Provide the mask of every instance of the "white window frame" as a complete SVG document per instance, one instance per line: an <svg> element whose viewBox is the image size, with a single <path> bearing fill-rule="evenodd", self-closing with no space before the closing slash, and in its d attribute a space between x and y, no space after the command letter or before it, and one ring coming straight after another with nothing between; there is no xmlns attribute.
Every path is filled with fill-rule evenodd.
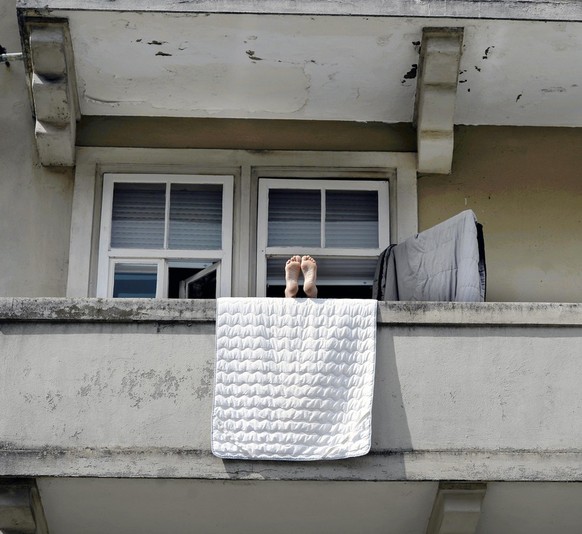
<svg viewBox="0 0 582 534"><path fill-rule="evenodd" d="M233 175L199 175L128 173L103 173L103 183L97 285L97 297L112 297L115 265L120 263L157 265L157 275L156 298L165 298L167 293L169 262L178 260L182 261L195 260L210 262L219 262L217 273L217 297L230 295L231 287L232 238L233 218ZM139 183L164 184L166 188L166 199L164 248L158 249L110 248L114 187L116 183ZM222 241L220 249L199 250L167 248L169 222L170 184L215 184L222 185Z"/></svg>
<svg viewBox="0 0 582 534"><path fill-rule="evenodd" d="M316 257L332 257L371 258L379 255L390 243L390 213L389 182L388 177L377 181L371 178L352 180L343 177L335 179L306 179L286 177L282 178L274 178L260 177L259 184L257 230L257 281L256 292L259 297L266 295L267 281L267 259L275 257L289 257L296 254L301 255L307 254ZM326 190L368 191L378 191L378 248L351 248L325 247L325 194ZM273 189L307 189L321 192L321 234L324 247L287 246L268 246L268 208L269 192Z"/></svg>
<svg viewBox="0 0 582 534"><path fill-rule="evenodd" d="M66 297L96 297L97 290L103 173L127 173L187 175L234 175L234 216L231 273L232 279L231 296L241 297L256 296L256 247L258 188L258 178L276 177L337 178L338 173L364 179L388 177L390 181L390 217L391 243L398 243L418 232L417 175L417 156L414 152L289 150L253 151L234 149L139 148L116 147L77 147L72 207L67 285Z"/></svg>

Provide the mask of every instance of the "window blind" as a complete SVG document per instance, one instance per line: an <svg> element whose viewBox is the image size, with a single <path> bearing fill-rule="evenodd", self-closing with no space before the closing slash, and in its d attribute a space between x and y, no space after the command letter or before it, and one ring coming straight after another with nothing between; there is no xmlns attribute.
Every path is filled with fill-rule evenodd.
<svg viewBox="0 0 582 534"><path fill-rule="evenodd" d="M220 249L222 245L222 185L190 185L174 184L171 186L170 201L169 241L169 249L189 249L193 250Z"/></svg>
<svg viewBox="0 0 582 534"><path fill-rule="evenodd" d="M270 189L269 194L268 225L268 246L304 246L321 247L321 194L320 190Z"/></svg>
<svg viewBox="0 0 582 534"><path fill-rule="evenodd" d="M112 213L111 242L111 248L137 248L150 249L163 248L164 239L165 197L165 184L131 184L117 183L114 187Z"/></svg>
<svg viewBox="0 0 582 534"><path fill-rule="evenodd" d="M164 249L166 197L166 184L115 183L112 210L111 248ZM168 242L168 249L213 250L222 248L222 186L207 184L172 184L170 191L170 204Z"/></svg>
<svg viewBox="0 0 582 534"><path fill-rule="evenodd" d="M378 226L378 191L329 190L325 192L325 248L377 248L379 243ZM268 246L286 246L321 247L321 190L271 189L269 193L268 232Z"/></svg>
<svg viewBox="0 0 582 534"><path fill-rule="evenodd" d="M377 248L379 240L378 233L378 193L374 191L363 191L327 190L326 196L325 247L352 248Z"/></svg>

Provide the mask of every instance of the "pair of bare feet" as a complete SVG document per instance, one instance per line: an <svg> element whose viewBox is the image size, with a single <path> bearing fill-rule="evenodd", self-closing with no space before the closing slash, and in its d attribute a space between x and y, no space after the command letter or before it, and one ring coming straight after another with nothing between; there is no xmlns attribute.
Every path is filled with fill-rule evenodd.
<svg viewBox="0 0 582 534"><path fill-rule="evenodd" d="M292 257L286 262L285 271L286 286L285 293L285 298L295 298L300 287L298 283L300 272L302 272L304 277L304 284L303 288L307 297L312 298L317 298L317 289L316 285L317 265L314 259L310 256L305 256L301 257L297 255Z"/></svg>

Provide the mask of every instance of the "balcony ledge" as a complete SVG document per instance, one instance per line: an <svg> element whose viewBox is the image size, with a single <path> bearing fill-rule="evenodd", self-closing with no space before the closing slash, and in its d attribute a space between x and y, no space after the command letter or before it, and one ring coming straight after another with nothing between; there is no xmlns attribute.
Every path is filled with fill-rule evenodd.
<svg viewBox="0 0 582 534"><path fill-rule="evenodd" d="M50 322L119 323L150 322L177 323L214 322L216 311L215 300L122 299L79 298L0 298L0 322ZM506 326L582 326L582 303L530 303L512 302L462 303L440 302L378 302L378 324L411 325Z"/></svg>

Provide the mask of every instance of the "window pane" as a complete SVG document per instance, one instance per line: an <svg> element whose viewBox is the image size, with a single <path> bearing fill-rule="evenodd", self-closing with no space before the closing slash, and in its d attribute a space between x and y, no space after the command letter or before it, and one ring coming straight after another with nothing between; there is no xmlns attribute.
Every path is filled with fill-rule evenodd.
<svg viewBox="0 0 582 534"><path fill-rule="evenodd" d="M157 276L157 265L145 264L126 264L118 263L115 265L113 297L118 298L156 298Z"/></svg>
<svg viewBox="0 0 582 534"><path fill-rule="evenodd" d="M114 187L112 216L111 243L111 248L162 248L164 240L165 190L165 184L136 184L116 183Z"/></svg>
<svg viewBox="0 0 582 534"><path fill-rule="evenodd" d="M268 231L268 246L306 246L321 247L321 194L319 190L275 189L270 189L269 194Z"/></svg>
<svg viewBox="0 0 582 534"><path fill-rule="evenodd" d="M170 200L169 249L186 249L197 250L218 249L222 248L222 186L210 184L172 184Z"/></svg>
<svg viewBox="0 0 582 534"><path fill-rule="evenodd" d="M326 194L326 222L325 226L326 236L325 247L356 248L378 248L378 191L334 191L328 190Z"/></svg>
<svg viewBox="0 0 582 534"><path fill-rule="evenodd" d="M179 261L168 261L168 298L212 299L216 298L217 266L218 262L198 261Z"/></svg>
<svg viewBox="0 0 582 534"><path fill-rule="evenodd" d="M317 285L372 285L374 277L377 261L377 257L369 258L331 258L322 257L315 258L318 266L317 279ZM267 281L268 285L285 285L285 264L288 258L269 258L267 261ZM299 283L302 285L302 275L300 275Z"/></svg>

